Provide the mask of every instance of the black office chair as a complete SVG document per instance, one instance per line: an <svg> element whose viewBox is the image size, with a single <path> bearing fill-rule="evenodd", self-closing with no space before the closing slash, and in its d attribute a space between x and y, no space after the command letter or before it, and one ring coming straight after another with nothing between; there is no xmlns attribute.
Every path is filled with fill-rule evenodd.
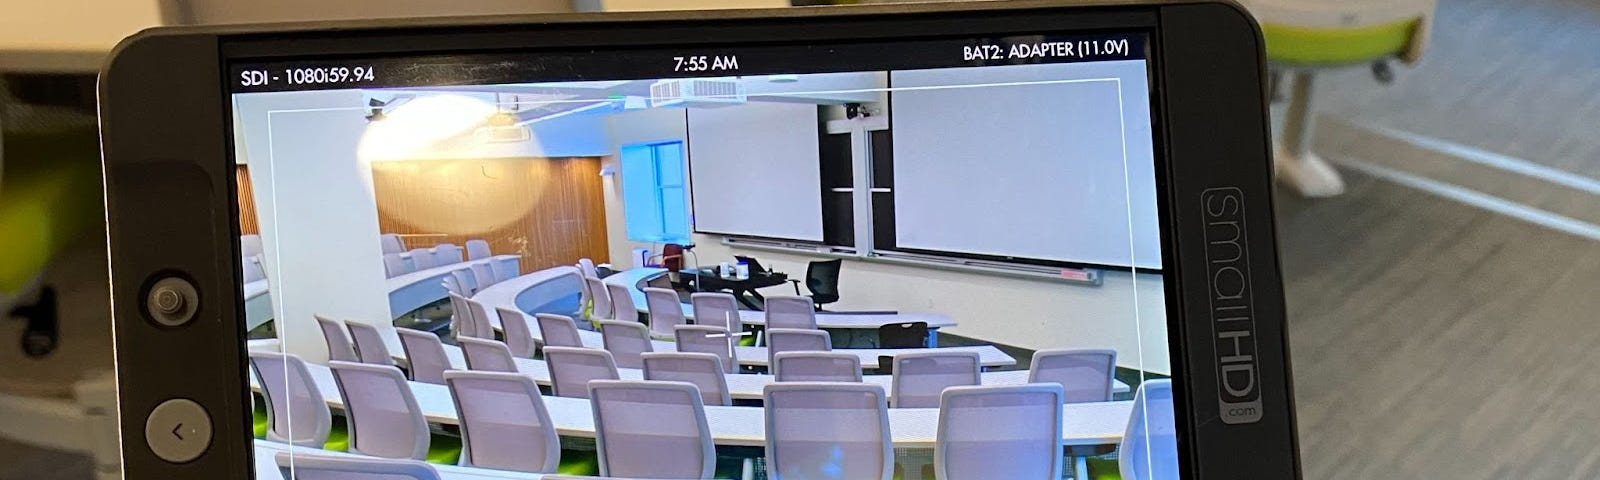
<svg viewBox="0 0 1600 480"><path fill-rule="evenodd" d="M805 281L807 288L811 293L809 297L815 305L816 309L821 311L823 305L833 303L839 300L838 284L842 263L842 259L823 261L813 261L808 264ZM799 288L799 280L791 279L789 282L793 283L796 295L801 295Z"/></svg>
<svg viewBox="0 0 1600 480"><path fill-rule="evenodd" d="M882 325L878 330L878 348L921 348L926 346L929 330L927 322L917 321Z"/></svg>

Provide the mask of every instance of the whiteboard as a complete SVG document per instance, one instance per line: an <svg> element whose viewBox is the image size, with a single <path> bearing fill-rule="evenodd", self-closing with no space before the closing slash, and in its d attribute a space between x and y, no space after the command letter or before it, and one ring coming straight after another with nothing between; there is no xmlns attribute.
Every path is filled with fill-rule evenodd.
<svg viewBox="0 0 1600 480"><path fill-rule="evenodd" d="M819 123L817 105L801 103L751 102L733 107L691 108L688 112L688 142L694 227L697 232L814 241L823 239L820 168Z"/></svg>

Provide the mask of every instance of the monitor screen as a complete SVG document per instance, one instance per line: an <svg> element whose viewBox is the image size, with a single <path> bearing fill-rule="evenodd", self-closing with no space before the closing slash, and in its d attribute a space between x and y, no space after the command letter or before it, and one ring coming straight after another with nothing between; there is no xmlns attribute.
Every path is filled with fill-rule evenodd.
<svg viewBox="0 0 1600 480"><path fill-rule="evenodd" d="M1165 282L1149 34L1133 31L894 41L251 61L230 64L244 315L249 331L259 450L414 458L457 470L483 469L646 477L683 470L688 478L737 478L753 464L791 478L853 478L888 467L899 478L933 478L934 467L998 478L1118 474L1177 479ZM714 451L692 447L705 435Z"/></svg>

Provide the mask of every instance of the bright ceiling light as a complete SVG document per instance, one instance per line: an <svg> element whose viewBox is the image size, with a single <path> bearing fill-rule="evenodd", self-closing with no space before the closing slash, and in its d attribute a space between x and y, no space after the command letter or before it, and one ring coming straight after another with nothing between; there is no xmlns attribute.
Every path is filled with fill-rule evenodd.
<svg viewBox="0 0 1600 480"><path fill-rule="evenodd" d="M488 118L497 113L497 108L489 102L477 98L453 94L421 96L385 112L383 120L369 123L358 145L358 159L368 162L413 159L430 150L438 143L462 136L483 125Z"/></svg>

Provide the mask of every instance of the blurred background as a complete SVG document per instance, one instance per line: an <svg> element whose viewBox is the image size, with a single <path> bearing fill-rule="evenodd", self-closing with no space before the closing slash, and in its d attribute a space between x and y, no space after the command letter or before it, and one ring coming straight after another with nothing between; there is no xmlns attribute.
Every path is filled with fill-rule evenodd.
<svg viewBox="0 0 1600 480"><path fill-rule="evenodd" d="M1247 0L1267 36L1279 174L1278 227L1287 293L1304 478L1600 479L1600 414L1590 405L1600 394L1600 269L1600 33L1600 4L1589 0ZM93 87L94 72L117 39L155 25L529 12L762 7L856 2L765 0L376 0L247 2L218 0L7 0L0 4L0 398L0 479L118 479L107 299Z"/></svg>

